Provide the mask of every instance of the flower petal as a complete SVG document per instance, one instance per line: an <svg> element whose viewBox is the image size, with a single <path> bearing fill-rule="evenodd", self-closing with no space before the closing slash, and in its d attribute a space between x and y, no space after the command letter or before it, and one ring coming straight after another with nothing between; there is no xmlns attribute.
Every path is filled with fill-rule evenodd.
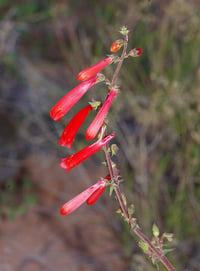
<svg viewBox="0 0 200 271"><path fill-rule="evenodd" d="M71 146L78 131L80 127L91 110L93 109L91 105L88 105L79 111L70 121L64 130L59 141L57 142L62 146L68 145L66 146L69 148L71 148Z"/></svg>
<svg viewBox="0 0 200 271"><path fill-rule="evenodd" d="M83 81L87 80L101 71L102 69L113 61L113 57L111 56L110 56L106 58L96 64L89 67L90 68L85 69L78 74L77 79L79 81Z"/></svg>

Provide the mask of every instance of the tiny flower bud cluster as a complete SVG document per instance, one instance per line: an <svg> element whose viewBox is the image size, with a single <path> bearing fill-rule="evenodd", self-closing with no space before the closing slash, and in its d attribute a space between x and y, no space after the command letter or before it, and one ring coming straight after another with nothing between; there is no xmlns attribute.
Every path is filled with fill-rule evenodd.
<svg viewBox="0 0 200 271"><path fill-rule="evenodd" d="M99 73L108 65L119 62L121 58L116 55L109 55L104 59L97 63L85 69L78 74L77 79L81 83L70 91L54 105L50 112L51 118L56 121L60 121L69 110L78 103L78 102L87 92L91 88L96 84L105 81L109 87L109 91L105 102L101 105L99 101L91 102L80 110L69 122L65 128L58 142L62 146L66 146L70 149L81 126L89 114L93 110L99 110L95 117L87 129L85 135L87 140L91 140L98 136L98 140L66 158L62 158L60 165L67 172L81 163L106 145L115 136L114 132L107 136L104 133L106 123L105 120L110 107L113 100L120 90L102 74ZM63 205L60 212L63 216L69 214L78 208L78 207L85 202L89 205L94 204L103 192L111 178L108 174L104 179L98 182L81 193L70 201ZM120 39L113 43L110 48L111 52L116 52L125 45L126 39ZM128 56L135 57L141 54L141 48L135 48L130 51ZM128 33L124 27L120 31L126 33L122 35L128 35ZM124 55L124 58L128 57Z"/></svg>

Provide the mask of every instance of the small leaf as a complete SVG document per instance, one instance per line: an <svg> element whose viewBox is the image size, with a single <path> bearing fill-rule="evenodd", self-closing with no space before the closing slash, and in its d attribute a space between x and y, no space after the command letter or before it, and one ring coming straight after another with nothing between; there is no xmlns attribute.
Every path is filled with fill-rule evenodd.
<svg viewBox="0 0 200 271"><path fill-rule="evenodd" d="M149 248L148 244L142 241L140 241L139 244L140 248L146 253L148 250L149 252Z"/></svg>
<svg viewBox="0 0 200 271"><path fill-rule="evenodd" d="M127 201L125 195L122 193L121 193L123 201L126 207L127 204Z"/></svg>
<svg viewBox="0 0 200 271"><path fill-rule="evenodd" d="M121 214L122 213L121 209L119 209L115 212L118 214Z"/></svg>
<svg viewBox="0 0 200 271"><path fill-rule="evenodd" d="M128 209L128 211L129 215L133 215L135 210L135 209L133 204L132 203Z"/></svg>
<svg viewBox="0 0 200 271"><path fill-rule="evenodd" d="M153 264L155 265L156 264L156 260L152 257L151 259Z"/></svg>
<svg viewBox="0 0 200 271"><path fill-rule="evenodd" d="M166 255L166 254L175 250L175 248L171 248L169 249L163 249L163 254Z"/></svg>
<svg viewBox="0 0 200 271"><path fill-rule="evenodd" d="M101 102L99 101L95 101L95 100L91 102L88 103L91 105L94 110L95 110L100 106Z"/></svg>
<svg viewBox="0 0 200 271"><path fill-rule="evenodd" d="M119 148L118 147L116 144L112 144L111 147L111 152L112 156L116 155L117 153Z"/></svg>
<svg viewBox="0 0 200 271"><path fill-rule="evenodd" d="M110 186L109 191L109 195L111 196L113 192L114 188L113 186Z"/></svg>
<svg viewBox="0 0 200 271"><path fill-rule="evenodd" d="M101 163L103 164L101 165L107 166L107 162L105 161Z"/></svg>
<svg viewBox="0 0 200 271"><path fill-rule="evenodd" d="M153 224L152 231L154 236L157 237L159 236L159 230L157 226L155 225L157 224Z"/></svg>
<svg viewBox="0 0 200 271"><path fill-rule="evenodd" d="M174 234L172 233L164 233L163 235L163 239L164 238L168 239L166 240L170 242L173 241Z"/></svg>

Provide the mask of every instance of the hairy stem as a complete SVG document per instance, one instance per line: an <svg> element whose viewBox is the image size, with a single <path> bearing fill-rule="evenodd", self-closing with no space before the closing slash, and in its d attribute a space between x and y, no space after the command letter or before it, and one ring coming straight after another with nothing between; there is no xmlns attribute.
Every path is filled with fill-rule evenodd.
<svg viewBox="0 0 200 271"><path fill-rule="evenodd" d="M118 181L117 176L116 177L112 166L112 162L109 151L107 147L104 148L104 149L108 166L111 177L115 185L115 187L114 189L117 196L118 201L122 211L125 219L130 226L132 230L140 239L141 240L146 243L151 250L156 256L155 258L161 262L169 271L175 271L175 269L169 261L163 254L163 253L156 248L151 242L141 231L139 226L136 221L137 220L133 218L129 215L128 210L125 203L120 190Z"/></svg>
<svg viewBox="0 0 200 271"><path fill-rule="evenodd" d="M116 167L113 167L113 165L110 154L108 145L107 144L104 148L107 164L116 195L124 218L130 226L132 230L139 238L141 240L148 245L148 247L152 252L154 256L154 259L161 262L169 271L175 271L175 269L166 257L164 256L162 251L157 249L151 242L142 232L139 226L136 221L136 219L132 217L129 213L124 199L120 190L118 176L118 171ZM121 68L123 62L126 56L126 53L128 41L128 35L124 35L124 44L123 51L118 64L114 73L110 86L112 87L114 86L119 72ZM105 128L104 135L105 136L106 134L106 130Z"/></svg>
<svg viewBox="0 0 200 271"><path fill-rule="evenodd" d="M121 67L126 55L127 46L128 42L128 35L125 35L124 40L125 41L124 44L122 55L121 54L120 60L114 73L113 78L111 84L111 86L114 86L115 84L116 79L121 68Z"/></svg>

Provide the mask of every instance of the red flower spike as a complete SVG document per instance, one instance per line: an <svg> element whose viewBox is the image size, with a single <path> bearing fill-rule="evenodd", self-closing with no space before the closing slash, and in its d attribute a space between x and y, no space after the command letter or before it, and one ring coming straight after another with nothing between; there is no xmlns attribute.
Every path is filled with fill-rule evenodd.
<svg viewBox="0 0 200 271"><path fill-rule="evenodd" d="M96 152L109 142L114 136L114 133L112 133L112 134L108 136L101 140L98 140L94 143L84 148L76 153L72 155L67 158L63 158L61 163L60 164L61 167L65 169L65 172L67 172L71 169L78 165Z"/></svg>
<svg viewBox="0 0 200 271"><path fill-rule="evenodd" d="M90 68L85 69L78 74L77 79L79 81L83 81L87 80L92 77L98 73L103 69L109 64L113 61L113 56L110 56L106 58L94 65L89 67Z"/></svg>
<svg viewBox="0 0 200 271"><path fill-rule="evenodd" d="M89 113L93 108L90 104L79 111L70 121L64 130L59 141L57 142L62 146L68 145L66 146L69 148L71 148L71 146L74 141L74 139L80 127L83 123L85 119Z"/></svg>
<svg viewBox="0 0 200 271"><path fill-rule="evenodd" d="M101 127L106 116L113 99L117 93L119 91L115 89L111 89L109 94L105 102L99 111L94 119L91 123L86 132L86 139L89 140L93 139L97 134L100 128Z"/></svg>
<svg viewBox="0 0 200 271"><path fill-rule="evenodd" d="M57 121L58 121L75 105L81 98L94 84L104 80L104 76L103 76L100 74L99 74L82 83L67 93L62 99L57 102L55 106L51 109L50 114L51 118Z"/></svg>
<svg viewBox="0 0 200 271"><path fill-rule="evenodd" d="M106 187L107 186L103 186L99 188L95 191L93 193L87 200L86 203L89 205L93 205L98 199L104 191ZM109 174L105 177L103 178L107 180L108 180L112 179L111 178Z"/></svg>
<svg viewBox="0 0 200 271"><path fill-rule="evenodd" d="M142 50L139 48L135 48L131 50L129 54L133 57L138 57L142 54Z"/></svg>
<svg viewBox="0 0 200 271"><path fill-rule="evenodd" d="M111 53L112 52L116 52L123 46L124 42L122 39L120 40L118 40L113 43L110 48Z"/></svg>
<svg viewBox="0 0 200 271"><path fill-rule="evenodd" d="M63 215L67 215L73 212L74 211L84 203L96 190L100 189L105 188L105 182L101 180L100 181L90 187L63 205L60 211L60 214Z"/></svg>

